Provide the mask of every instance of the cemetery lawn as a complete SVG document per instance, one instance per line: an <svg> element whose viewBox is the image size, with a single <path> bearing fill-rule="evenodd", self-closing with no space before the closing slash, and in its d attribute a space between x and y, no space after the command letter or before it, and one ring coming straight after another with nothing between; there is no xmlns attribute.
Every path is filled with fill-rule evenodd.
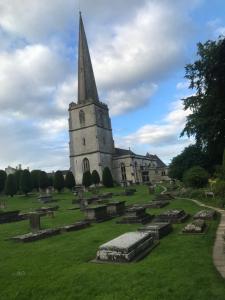
<svg viewBox="0 0 225 300"><path fill-rule="evenodd" d="M17 243L6 239L16 235L25 233L29 231L28 221L24 221L6 224L0 224L0 259L1 263L0 280L0 300L18 299L57 300L77 299L92 300L133 300L137 299L144 300L201 300L225 300L225 282L213 266L212 257L212 250L219 219L210 223L207 233L203 235L181 235L181 230L185 224L174 225L172 233L162 239L157 247L146 257L138 263L124 264L98 264L89 262L95 257L98 246L126 232L136 230L140 225L115 224L116 218L102 223L94 224L89 228L67 233L30 243ZM51 204L61 206L55 214L55 218L47 217L41 217L42 228L50 228L73 223L83 218L83 214L79 210L71 211L66 209L71 207L71 201L74 197L70 192L55 195L59 202ZM7 204L7 210L19 209L24 212L42 206L37 199L37 195L27 197L19 196L12 198L6 198ZM188 213L193 214L201 209L190 201L176 199L168 206L161 209L152 209L147 211L156 214L171 208L183 209ZM126 200L126 204L137 203L143 203L153 199L148 194L146 186L137 186L138 192L133 196L114 197L114 199ZM104 191L118 191L122 188L113 188Z"/></svg>

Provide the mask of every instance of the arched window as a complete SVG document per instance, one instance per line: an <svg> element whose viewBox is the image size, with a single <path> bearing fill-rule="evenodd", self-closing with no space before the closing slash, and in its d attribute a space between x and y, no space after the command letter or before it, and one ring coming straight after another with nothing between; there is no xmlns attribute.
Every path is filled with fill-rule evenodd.
<svg viewBox="0 0 225 300"><path fill-rule="evenodd" d="M126 168L124 163L121 163L121 171L122 181L126 181Z"/></svg>
<svg viewBox="0 0 225 300"><path fill-rule="evenodd" d="M86 141L84 137L82 139L82 144L85 146L86 145Z"/></svg>
<svg viewBox="0 0 225 300"><path fill-rule="evenodd" d="M82 127L85 126L85 114L83 110L80 110L79 115L80 126Z"/></svg>
<svg viewBox="0 0 225 300"><path fill-rule="evenodd" d="M84 158L83 161L83 172L90 171L90 167L89 160L86 158Z"/></svg>
<svg viewBox="0 0 225 300"><path fill-rule="evenodd" d="M104 119L103 112L101 111L99 111L99 125L103 127L104 125Z"/></svg>

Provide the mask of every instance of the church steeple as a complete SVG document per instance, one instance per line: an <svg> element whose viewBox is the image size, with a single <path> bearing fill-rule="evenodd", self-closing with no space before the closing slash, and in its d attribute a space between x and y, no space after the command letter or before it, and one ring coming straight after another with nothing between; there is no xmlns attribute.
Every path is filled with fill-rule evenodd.
<svg viewBox="0 0 225 300"><path fill-rule="evenodd" d="M95 102L99 102L99 99L93 70L90 56L88 46L87 40L85 32L82 17L80 12L79 31L79 43L78 64L78 104L84 104L89 101L91 100Z"/></svg>

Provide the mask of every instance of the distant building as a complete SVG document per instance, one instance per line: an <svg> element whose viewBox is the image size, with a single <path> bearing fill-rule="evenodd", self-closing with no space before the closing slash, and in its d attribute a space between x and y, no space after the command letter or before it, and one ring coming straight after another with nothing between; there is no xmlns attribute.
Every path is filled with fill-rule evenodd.
<svg viewBox="0 0 225 300"><path fill-rule="evenodd" d="M146 154L146 156L136 154L130 150L117 148L114 147L114 142L112 133L111 122L109 115L109 110L107 105L99 101L98 93L93 70L83 23L81 15L80 14L79 37L78 72L78 99L77 103L72 102L69 106L69 124L70 146L70 168L74 175L77 184L82 183L83 173L88 170L90 171L97 170L101 178L104 167L109 167L115 180L118 182L142 183L151 181L152 182L169 179L167 175L167 167L160 159L157 155Z"/></svg>
<svg viewBox="0 0 225 300"><path fill-rule="evenodd" d="M16 165L16 168L14 168L10 166L9 165L6 169L5 167L5 171L7 175L12 174L13 174L18 170L22 170L22 166L20 163L17 167ZM29 167L25 168L29 170Z"/></svg>

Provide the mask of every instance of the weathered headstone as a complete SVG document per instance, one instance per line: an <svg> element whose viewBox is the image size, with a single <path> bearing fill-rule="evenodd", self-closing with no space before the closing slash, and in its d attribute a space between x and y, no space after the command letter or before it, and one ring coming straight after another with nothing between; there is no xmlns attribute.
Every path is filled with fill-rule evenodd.
<svg viewBox="0 0 225 300"><path fill-rule="evenodd" d="M151 202L144 205L146 208L161 208L166 206L171 202L167 201L151 201Z"/></svg>
<svg viewBox="0 0 225 300"><path fill-rule="evenodd" d="M40 214L36 212L33 212L29 214L29 220L31 231L34 232L39 231L41 229L40 222Z"/></svg>
<svg viewBox="0 0 225 300"><path fill-rule="evenodd" d="M170 194L168 193L162 193L164 194L160 194L156 196L155 197L153 200L154 201L170 201L175 198Z"/></svg>
<svg viewBox="0 0 225 300"><path fill-rule="evenodd" d="M154 241L152 235L148 233L138 232L128 232L100 246L97 252L96 261L109 262L127 262L136 261L142 258L149 253L151 249L155 246Z"/></svg>
<svg viewBox="0 0 225 300"><path fill-rule="evenodd" d="M15 236L10 239L18 242L30 242L46 238L59 234L60 234L60 229L58 228L54 229L48 229L42 230L35 232L31 232L26 234Z"/></svg>
<svg viewBox="0 0 225 300"><path fill-rule="evenodd" d="M63 232L65 231L67 232L80 230L86 228L90 226L90 222L83 220L85 221L79 221L73 224L63 226L59 229Z"/></svg>

